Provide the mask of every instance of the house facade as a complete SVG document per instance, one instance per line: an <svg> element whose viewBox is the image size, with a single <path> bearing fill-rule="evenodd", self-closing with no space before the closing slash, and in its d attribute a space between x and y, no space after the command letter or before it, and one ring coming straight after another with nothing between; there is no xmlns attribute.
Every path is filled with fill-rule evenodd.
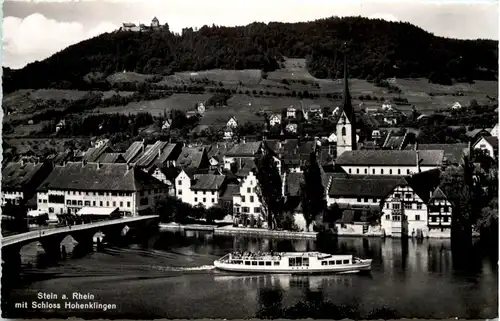
<svg viewBox="0 0 500 321"><path fill-rule="evenodd" d="M452 216L453 206L441 189L438 187L434 192L429 202L428 207L428 219L429 237L434 237L451 238Z"/></svg>
<svg viewBox="0 0 500 321"><path fill-rule="evenodd" d="M256 191L258 183L257 178L252 170L245 178L243 178L239 186L239 193L233 196L233 212L235 216L241 216L242 214L246 216L252 216L256 219L258 218L262 219L262 205L260 201Z"/></svg>
<svg viewBox="0 0 500 321"><path fill-rule="evenodd" d="M498 157L498 137L492 136L483 136L471 147L475 150L481 150L485 152L486 154L495 159L499 158Z"/></svg>
<svg viewBox="0 0 500 321"><path fill-rule="evenodd" d="M84 207L115 208L125 216L145 215L153 212L155 198L167 196L167 186L141 170L125 164L68 163L63 166L57 166L40 186L38 190L38 196L42 202L38 201L39 209L47 209L49 215L70 214L75 214Z"/></svg>
<svg viewBox="0 0 500 321"><path fill-rule="evenodd" d="M271 127L276 126L281 124L282 118L281 114L274 114L270 116L269 120L269 124Z"/></svg>

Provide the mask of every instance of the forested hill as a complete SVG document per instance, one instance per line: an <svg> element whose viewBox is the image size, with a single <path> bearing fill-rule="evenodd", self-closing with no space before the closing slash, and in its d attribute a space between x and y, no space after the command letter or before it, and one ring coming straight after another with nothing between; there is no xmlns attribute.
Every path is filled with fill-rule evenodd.
<svg viewBox="0 0 500 321"><path fill-rule="evenodd" d="M83 76L92 71L99 71L108 74L122 70L150 73L166 74L177 71L205 70L214 68L231 69L261 69L268 71L276 70L282 57L307 57L308 69L317 78L339 77L342 69L342 57L340 53L345 45L349 52L351 76L356 78L379 77L449 77L457 79L497 79L498 63L498 42L490 40L459 40L437 37L409 23L399 23L355 17L341 18L333 17L310 22L296 23L255 23L240 27L205 26L197 31L186 29L180 35L171 33L167 30L148 33L116 32L99 36L71 46L43 61L30 64L21 70L8 72L4 80L4 90L8 92L21 88L44 88L58 86L77 87Z"/></svg>

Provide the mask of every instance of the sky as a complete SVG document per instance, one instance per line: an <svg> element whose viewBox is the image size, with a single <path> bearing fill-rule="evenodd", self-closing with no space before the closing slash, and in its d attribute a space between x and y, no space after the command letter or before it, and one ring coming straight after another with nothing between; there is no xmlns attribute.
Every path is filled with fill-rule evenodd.
<svg viewBox="0 0 500 321"><path fill-rule="evenodd" d="M224 0L36 0L5 0L3 6L3 25L2 32L3 42L2 65L13 68L22 68L28 63L44 59L68 46L103 33L116 30L125 22L144 23L148 25L155 15L161 24L168 23L172 31L179 32L185 27L199 27L212 24L229 26L244 25L257 21L262 22L278 21L287 22L309 21L334 16L361 16L371 18L380 18L390 21L400 21L409 22L439 36L463 39L498 39L498 4L497 0L485 1L476 0L460 1L389 0L383 1L373 0Z"/></svg>

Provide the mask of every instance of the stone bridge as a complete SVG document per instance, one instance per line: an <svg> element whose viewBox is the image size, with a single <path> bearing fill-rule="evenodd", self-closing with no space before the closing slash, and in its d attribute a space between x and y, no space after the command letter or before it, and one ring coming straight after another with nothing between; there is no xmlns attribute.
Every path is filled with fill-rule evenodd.
<svg viewBox="0 0 500 321"><path fill-rule="evenodd" d="M94 234L100 231L105 234L105 238L120 237L125 226L136 226L139 228L158 227L158 215L126 217L100 221L84 224L73 225L39 230L3 237L1 242L2 248L2 262L12 268L17 269L21 263L20 250L25 245L38 240L46 253L51 254L60 255L61 248L60 243L66 237L70 235L82 246L92 246Z"/></svg>

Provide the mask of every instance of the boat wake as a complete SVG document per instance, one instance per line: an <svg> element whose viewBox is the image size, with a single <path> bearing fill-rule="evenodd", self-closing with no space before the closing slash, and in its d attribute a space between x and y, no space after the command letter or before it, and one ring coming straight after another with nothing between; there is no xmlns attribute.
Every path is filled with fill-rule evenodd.
<svg viewBox="0 0 500 321"><path fill-rule="evenodd" d="M161 271L176 272L200 271L207 271L215 269L215 265L201 265L203 266L185 267L181 267L161 266L151 266L153 269Z"/></svg>

